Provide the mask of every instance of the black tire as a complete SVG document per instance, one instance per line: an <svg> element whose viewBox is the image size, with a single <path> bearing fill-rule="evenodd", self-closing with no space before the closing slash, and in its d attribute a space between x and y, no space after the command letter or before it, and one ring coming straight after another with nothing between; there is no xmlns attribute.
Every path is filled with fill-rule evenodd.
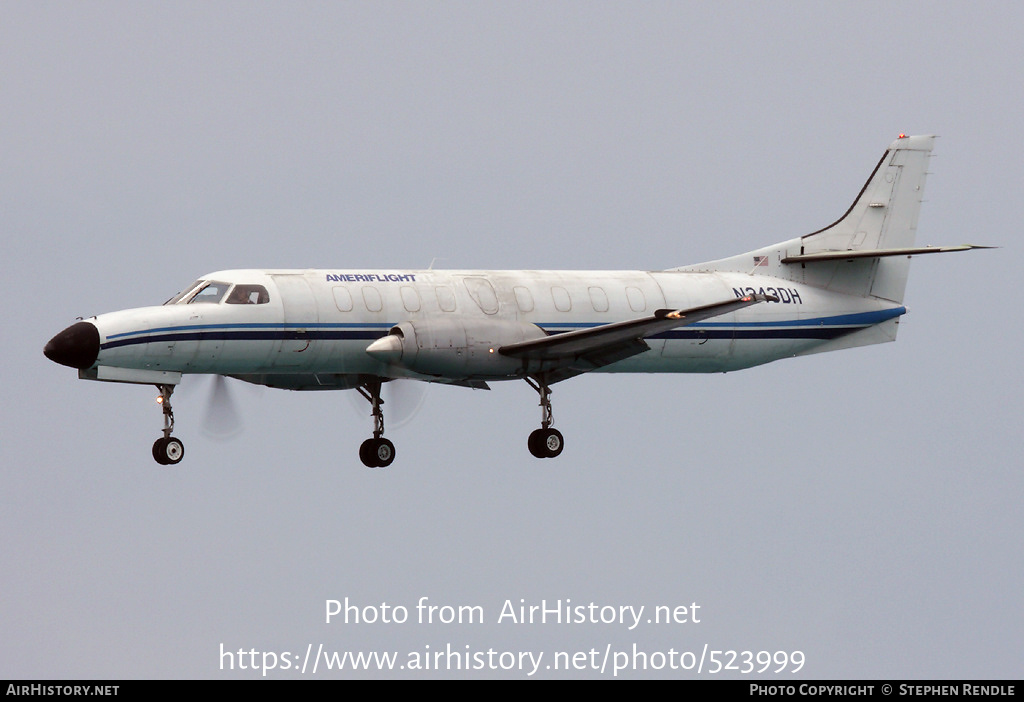
<svg viewBox="0 0 1024 702"><path fill-rule="evenodd" d="M168 465L166 461L164 450L164 446L166 442L165 438L161 437L154 442L152 449L152 454L155 461L159 464L164 465Z"/></svg>
<svg viewBox="0 0 1024 702"><path fill-rule="evenodd" d="M528 447L531 454L537 458L543 458L547 457L544 447L544 429L536 429L528 436Z"/></svg>
<svg viewBox="0 0 1024 702"><path fill-rule="evenodd" d="M372 468L377 467L376 446L376 439L367 439L359 446L359 456L362 463L366 466Z"/></svg>

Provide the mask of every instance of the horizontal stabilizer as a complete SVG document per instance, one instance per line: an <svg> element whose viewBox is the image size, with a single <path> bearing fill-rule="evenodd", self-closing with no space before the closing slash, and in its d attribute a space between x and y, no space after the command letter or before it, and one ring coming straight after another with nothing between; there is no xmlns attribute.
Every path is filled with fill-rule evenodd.
<svg viewBox="0 0 1024 702"><path fill-rule="evenodd" d="M796 263L804 263L820 261L853 260L853 259L876 258L895 256L906 256L948 252L964 251L976 249L987 249L996 247L977 245L960 245L956 246L938 246L873 249L830 251L819 251L811 253L788 255L780 260L782 264Z"/></svg>

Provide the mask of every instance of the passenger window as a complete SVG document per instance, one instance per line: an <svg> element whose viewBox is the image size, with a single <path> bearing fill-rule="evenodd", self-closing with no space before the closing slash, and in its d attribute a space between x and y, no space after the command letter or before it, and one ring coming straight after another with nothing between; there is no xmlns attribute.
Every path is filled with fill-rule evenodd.
<svg viewBox="0 0 1024 702"><path fill-rule="evenodd" d="M520 286L517 286L513 289L516 302L520 312L527 313L534 311L534 302L531 294L528 288Z"/></svg>
<svg viewBox="0 0 1024 702"><path fill-rule="evenodd" d="M593 308L597 312L607 312L609 308L609 304L607 296L602 287L589 287L589 293Z"/></svg>
<svg viewBox="0 0 1024 702"><path fill-rule="evenodd" d="M446 286L437 286L435 290L438 303L441 309L446 312L451 312L456 310L456 299L451 289Z"/></svg>
<svg viewBox="0 0 1024 702"><path fill-rule="evenodd" d="M630 307L634 312L643 312L646 308L646 300L643 292L641 289L634 287L627 287L626 290L627 299Z"/></svg>
<svg viewBox="0 0 1024 702"><path fill-rule="evenodd" d="M400 290L403 305L408 312L412 313L420 311L420 299L416 289L410 286L402 286Z"/></svg>
<svg viewBox="0 0 1024 702"><path fill-rule="evenodd" d="M364 302L368 311L373 312L377 312L381 311L383 306L381 297L379 291L375 288L371 286L364 286L362 289L362 294Z"/></svg>
<svg viewBox="0 0 1024 702"><path fill-rule="evenodd" d="M353 308L353 299L347 287L341 286L337 286L333 288L333 295L337 309L342 312L350 312Z"/></svg>
<svg viewBox="0 0 1024 702"><path fill-rule="evenodd" d="M554 303L557 310L564 312L571 310L571 300L569 294L565 288L560 286L552 286L551 292Z"/></svg>
<svg viewBox="0 0 1024 702"><path fill-rule="evenodd" d="M267 304L269 301L269 295L265 287L261 285L245 285L239 284L234 287L225 301L229 304Z"/></svg>

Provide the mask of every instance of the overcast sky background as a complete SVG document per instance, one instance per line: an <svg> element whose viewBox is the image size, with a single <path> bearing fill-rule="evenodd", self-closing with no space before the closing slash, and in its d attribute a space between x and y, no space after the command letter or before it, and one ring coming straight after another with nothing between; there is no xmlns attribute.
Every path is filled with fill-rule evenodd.
<svg viewBox="0 0 1024 702"><path fill-rule="evenodd" d="M619 650L801 650L810 678L1019 678L1024 675L1020 327L1017 274L1024 174L1021 121L1023 8L1017 3L606 3L245 3L8 2L0 18L0 224L6 315L0 411L0 678L255 678L251 671L221 671L219 650L389 650L531 651ZM204 384L175 394L176 425L187 455L178 468L158 467L149 451L163 424L152 387L87 382L42 357L44 342L80 316L162 302L205 272L240 267L358 268L488 268L659 269L727 256L818 229L843 214L889 142L900 132L939 134L919 226L919 244L993 243L1002 249L915 260L898 343L790 360L723 376L588 376L554 386L554 413L567 447L554 462L531 458L525 439L539 421L536 393L524 383L495 384L491 393L432 387L415 421L389 432L398 455L389 470L366 470L356 451L372 427L344 394L231 388L246 416L243 432L228 442L202 432ZM503 602L701 606L699 625L497 625ZM488 621L473 626L324 624L325 599L413 607L422 595L435 604L481 605ZM523 672L405 673L393 677L526 677ZM691 675L646 670L635 677Z"/></svg>

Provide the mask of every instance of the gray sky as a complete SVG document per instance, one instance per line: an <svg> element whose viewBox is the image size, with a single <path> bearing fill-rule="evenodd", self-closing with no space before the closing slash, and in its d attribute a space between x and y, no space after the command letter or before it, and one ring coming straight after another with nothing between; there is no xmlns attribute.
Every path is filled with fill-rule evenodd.
<svg viewBox="0 0 1024 702"><path fill-rule="evenodd" d="M488 651L590 651L801 650L807 661L798 678L1021 678L1022 642L1020 316L1014 294L1022 178L1020 6L1014 3L103 3L6 2L0 25L0 206L8 368L1 375L0 678L254 677L258 672L220 670L220 649L304 652L309 644L339 651ZM416 268L594 268L658 269L726 256L818 229L844 213L887 144L900 132L939 134L919 227L920 244L993 243L1002 249L916 260L898 343L792 360L722 376L586 376L555 386L553 410L567 448L555 462L532 459L525 440L540 418L535 394L525 383L497 384L490 393L432 387L415 421L390 432L399 456L389 470L365 470L356 449L372 428L342 393L300 393L232 387L247 418L238 438L218 442L200 431L207 392L200 381L176 394L177 431L188 453L179 468L162 468L149 455L162 423L153 388L84 382L42 357L43 343L78 316L162 302L203 272L241 267ZM701 605L699 625L497 624L504 601L620 605ZM472 625L324 623L325 599L413 607L424 596L437 605L480 605L487 621ZM390 677L527 677L524 671L390 673ZM646 670L627 675L690 677L688 671ZM787 682L789 673L743 678Z"/></svg>

